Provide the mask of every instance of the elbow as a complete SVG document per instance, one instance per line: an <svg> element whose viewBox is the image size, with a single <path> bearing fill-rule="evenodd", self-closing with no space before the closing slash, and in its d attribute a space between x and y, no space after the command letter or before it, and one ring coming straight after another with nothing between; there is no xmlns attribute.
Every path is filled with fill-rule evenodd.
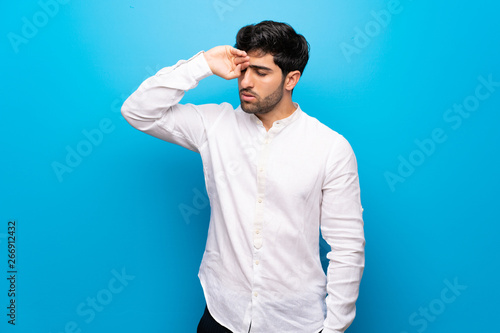
<svg viewBox="0 0 500 333"><path fill-rule="evenodd" d="M127 99L123 104L121 107L121 115L128 121L130 118L132 111L131 113L131 109Z"/></svg>
<svg viewBox="0 0 500 333"><path fill-rule="evenodd" d="M135 113L136 108L134 108L130 102L130 98L125 101L121 107L121 114L126 121L133 127L139 129L139 124L137 120L138 116L136 111Z"/></svg>
<svg viewBox="0 0 500 333"><path fill-rule="evenodd" d="M144 107L141 103L137 103L136 100L132 99L129 97L123 104L121 108L121 114L126 121L134 128L144 132L148 132L155 124L157 119L153 116L144 111Z"/></svg>

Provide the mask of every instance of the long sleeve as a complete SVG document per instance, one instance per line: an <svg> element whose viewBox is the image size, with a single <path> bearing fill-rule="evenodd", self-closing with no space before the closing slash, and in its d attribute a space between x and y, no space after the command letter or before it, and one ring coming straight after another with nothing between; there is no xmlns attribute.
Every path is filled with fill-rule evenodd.
<svg viewBox="0 0 500 333"><path fill-rule="evenodd" d="M348 141L341 137L340 141L336 143L335 153L327 169L327 174L323 186L323 195L321 211L321 229L324 239L331 247L332 251L327 254L329 262L327 273L327 291L328 295L326 299L327 311L323 333L338 333L343 332L347 329L354 319L356 311L355 303L359 294L359 287L363 272L365 262L364 251L365 243L359 183L356 158Z"/></svg>
<svg viewBox="0 0 500 333"><path fill-rule="evenodd" d="M206 121L203 113L216 109L217 106L208 104L198 106L190 104L183 105L178 104L186 91L197 86L200 80L213 74L212 73L204 57L202 51L188 60L182 60L173 66L163 68L153 76L145 80L139 87L124 103L121 109L122 115L133 127L158 138L184 147L197 152L206 139Z"/></svg>

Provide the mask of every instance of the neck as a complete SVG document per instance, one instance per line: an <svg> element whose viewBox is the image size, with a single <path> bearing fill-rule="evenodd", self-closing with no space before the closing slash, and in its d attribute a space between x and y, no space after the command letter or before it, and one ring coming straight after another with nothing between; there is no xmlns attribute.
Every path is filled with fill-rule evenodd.
<svg viewBox="0 0 500 333"><path fill-rule="evenodd" d="M271 128L274 122L288 117L293 114L296 108L292 101L291 96L287 96L287 98L284 97L279 104L277 104L275 108L271 111L263 114L255 114L262 122L267 131Z"/></svg>

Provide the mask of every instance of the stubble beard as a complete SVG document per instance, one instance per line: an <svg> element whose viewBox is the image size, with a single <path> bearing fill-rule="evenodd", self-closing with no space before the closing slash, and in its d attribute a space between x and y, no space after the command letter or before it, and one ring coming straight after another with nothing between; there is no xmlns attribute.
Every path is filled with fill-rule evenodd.
<svg viewBox="0 0 500 333"><path fill-rule="evenodd" d="M273 92L269 95L260 101L258 96L256 95L257 101L253 103L249 103L242 100L240 95L240 104L243 111L247 113L254 114L264 114L269 112L273 110L281 101L283 97L283 92L284 80L279 87ZM250 93L252 91L243 89L239 93L247 91Z"/></svg>

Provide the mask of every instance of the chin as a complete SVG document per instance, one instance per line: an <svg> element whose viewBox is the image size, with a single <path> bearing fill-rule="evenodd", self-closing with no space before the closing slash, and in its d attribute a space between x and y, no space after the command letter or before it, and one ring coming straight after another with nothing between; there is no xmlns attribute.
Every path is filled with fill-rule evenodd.
<svg viewBox="0 0 500 333"><path fill-rule="evenodd" d="M247 113L255 113L258 111L254 108L253 108L250 106L244 101L240 101L240 105L242 110Z"/></svg>

